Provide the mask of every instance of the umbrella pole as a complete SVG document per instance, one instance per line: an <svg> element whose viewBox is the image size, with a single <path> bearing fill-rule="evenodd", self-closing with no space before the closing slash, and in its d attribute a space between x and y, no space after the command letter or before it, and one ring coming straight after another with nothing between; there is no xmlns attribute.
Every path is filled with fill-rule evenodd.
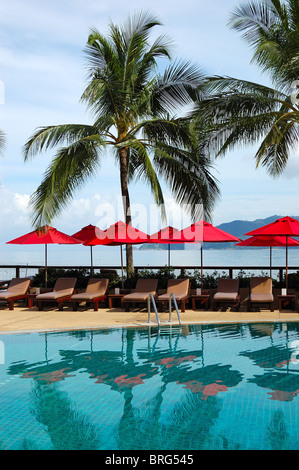
<svg viewBox="0 0 299 470"><path fill-rule="evenodd" d="M286 236L286 288L288 294L288 236Z"/></svg>
<svg viewBox="0 0 299 470"><path fill-rule="evenodd" d="M123 256L122 245L120 245L121 259L121 269L122 285L122 289L124 288L124 284L123 271Z"/></svg>
<svg viewBox="0 0 299 470"><path fill-rule="evenodd" d="M92 246L90 246L90 250L91 264L91 275L93 275L93 257Z"/></svg>
<svg viewBox="0 0 299 470"><path fill-rule="evenodd" d="M47 287L47 279L48 281L47 276L47 244L45 244L45 287Z"/></svg>
<svg viewBox="0 0 299 470"><path fill-rule="evenodd" d="M168 244L168 265L170 268L170 244Z"/></svg>
<svg viewBox="0 0 299 470"><path fill-rule="evenodd" d="M270 278L272 278L272 248L270 245Z"/></svg>
<svg viewBox="0 0 299 470"><path fill-rule="evenodd" d="M201 242L201 289L203 289L203 245Z"/></svg>

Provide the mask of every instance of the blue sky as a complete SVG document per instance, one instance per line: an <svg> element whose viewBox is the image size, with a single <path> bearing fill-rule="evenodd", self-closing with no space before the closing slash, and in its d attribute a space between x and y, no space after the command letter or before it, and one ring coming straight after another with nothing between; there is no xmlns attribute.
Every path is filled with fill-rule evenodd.
<svg viewBox="0 0 299 470"><path fill-rule="evenodd" d="M166 33L173 38L175 46L175 57L187 59L198 64L209 74L228 75L268 84L267 77L262 75L254 64L250 64L251 51L238 33L228 28L227 23L230 12L241 3L237 0L172 0L156 1L112 0L105 2L98 0L0 0L0 79L4 86L4 103L0 104L0 128L7 134L7 147L4 155L0 160L0 174L1 222L0 241L4 242L32 230L27 205L30 196L38 186L52 154L39 155L25 165L22 155L22 147L37 127L54 124L91 122L91 117L79 99L85 86L85 59L83 51L91 27L94 26L105 34L109 20L119 24L131 13L142 8L158 16L163 25L156 33ZM298 153L292 157L284 174L279 178L273 179L262 169L256 170L253 158L255 147L246 147L238 150L215 162L214 176L220 181L221 198L214 211L213 221L215 225L237 219L253 220L275 214L284 215L299 215L297 200L298 190ZM52 222L54 226L70 234L90 223L98 225L102 228L114 222L113 217L118 217L118 199L120 195L119 173L108 153L97 178L76 193L73 201L63 213ZM153 203L149 189L140 183L131 186L131 199L133 205ZM165 187L165 197L169 210L174 206L170 192ZM139 228L146 230L141 216Z"/></svg>

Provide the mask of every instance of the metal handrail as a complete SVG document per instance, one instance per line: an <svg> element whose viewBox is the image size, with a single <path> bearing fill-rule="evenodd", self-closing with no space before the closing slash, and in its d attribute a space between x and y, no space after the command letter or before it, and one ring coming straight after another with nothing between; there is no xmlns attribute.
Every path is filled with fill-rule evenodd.
<svg viewBox="0 0 299 470"><path fill-rule="evenodd" d="M152 302L156 317L158 325L160 326L160 320L156 306L155 300L153 295L154 294L150 293L147 299L148 309L148 323L150 323L151 304L151 302Z"/></svg>
<svg viewBox="0 0 299 470"><path fill-rule="evenodd" d="M172 311L171 302L173 299L174 307L175 307L179 322L180 326L182 325L180 316L177 304L174 293L171 293L169 297L169 321L171 324L171 315Z"/></svg>

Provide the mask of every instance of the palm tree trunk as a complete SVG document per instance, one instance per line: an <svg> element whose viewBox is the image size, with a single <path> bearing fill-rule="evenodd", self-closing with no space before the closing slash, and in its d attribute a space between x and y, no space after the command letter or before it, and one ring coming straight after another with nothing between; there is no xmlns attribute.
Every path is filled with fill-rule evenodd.
<svg viewBox="0 0 299 470"><path fill-rule="evenodd" d="M121 192L123 201L123 205L125 217L125 224L131 224L131 215L130 200L128 188L127 175L127 152L128 152L127 148L123 148L119 150L120 162L120 170ZM132 245L126 245L126 256L127 276L130 277L134 275L133 252Z"/></svg>

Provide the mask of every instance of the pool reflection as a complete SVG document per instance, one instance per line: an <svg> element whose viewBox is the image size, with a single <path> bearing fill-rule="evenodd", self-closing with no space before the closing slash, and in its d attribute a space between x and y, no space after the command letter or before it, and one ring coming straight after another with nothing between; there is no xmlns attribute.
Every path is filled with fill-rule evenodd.
<svg viewBox="0 0 299 470"><path fill-rule="evenodd" d="M235 449L244 448L245 437L228 437L219 431L219 421L226 412L227 405L236 410L236 417L230 415L231 426L241 413L233 400L242 397L247 386L253 386L260 390L265 390L265 400L289 402L298 396L299 384L298 369L292 369L292 351L288 335L293 339L298 336L297 325L287 325L285 330L279 325L256 325L189 326L182 329L125 329L118 332L106 331L55 333L41 335L44 341L44 361L14 360L7 369L8 375L31 381L31 414L42 425L50 439L52 449ZM282 444L275 439L277 422L284 423L284 412L270 412L271 418L264 433L268 448L281 448ZM70 387L78 383L83 384L88 403L94 414L87 411ZM102 431L111 414L115 416L111 429ZM56 340L58 345L55 354L49 354L49 344L55 345ZM34 443L24 440L22 446L34 447ZM106 401L107 407L97 405L99 400ZM289 440L285 438L283 448L289 445ZM120 397L117 401L108 390ZM72 344L70 348L65 347L71 339Z"/></svg>

